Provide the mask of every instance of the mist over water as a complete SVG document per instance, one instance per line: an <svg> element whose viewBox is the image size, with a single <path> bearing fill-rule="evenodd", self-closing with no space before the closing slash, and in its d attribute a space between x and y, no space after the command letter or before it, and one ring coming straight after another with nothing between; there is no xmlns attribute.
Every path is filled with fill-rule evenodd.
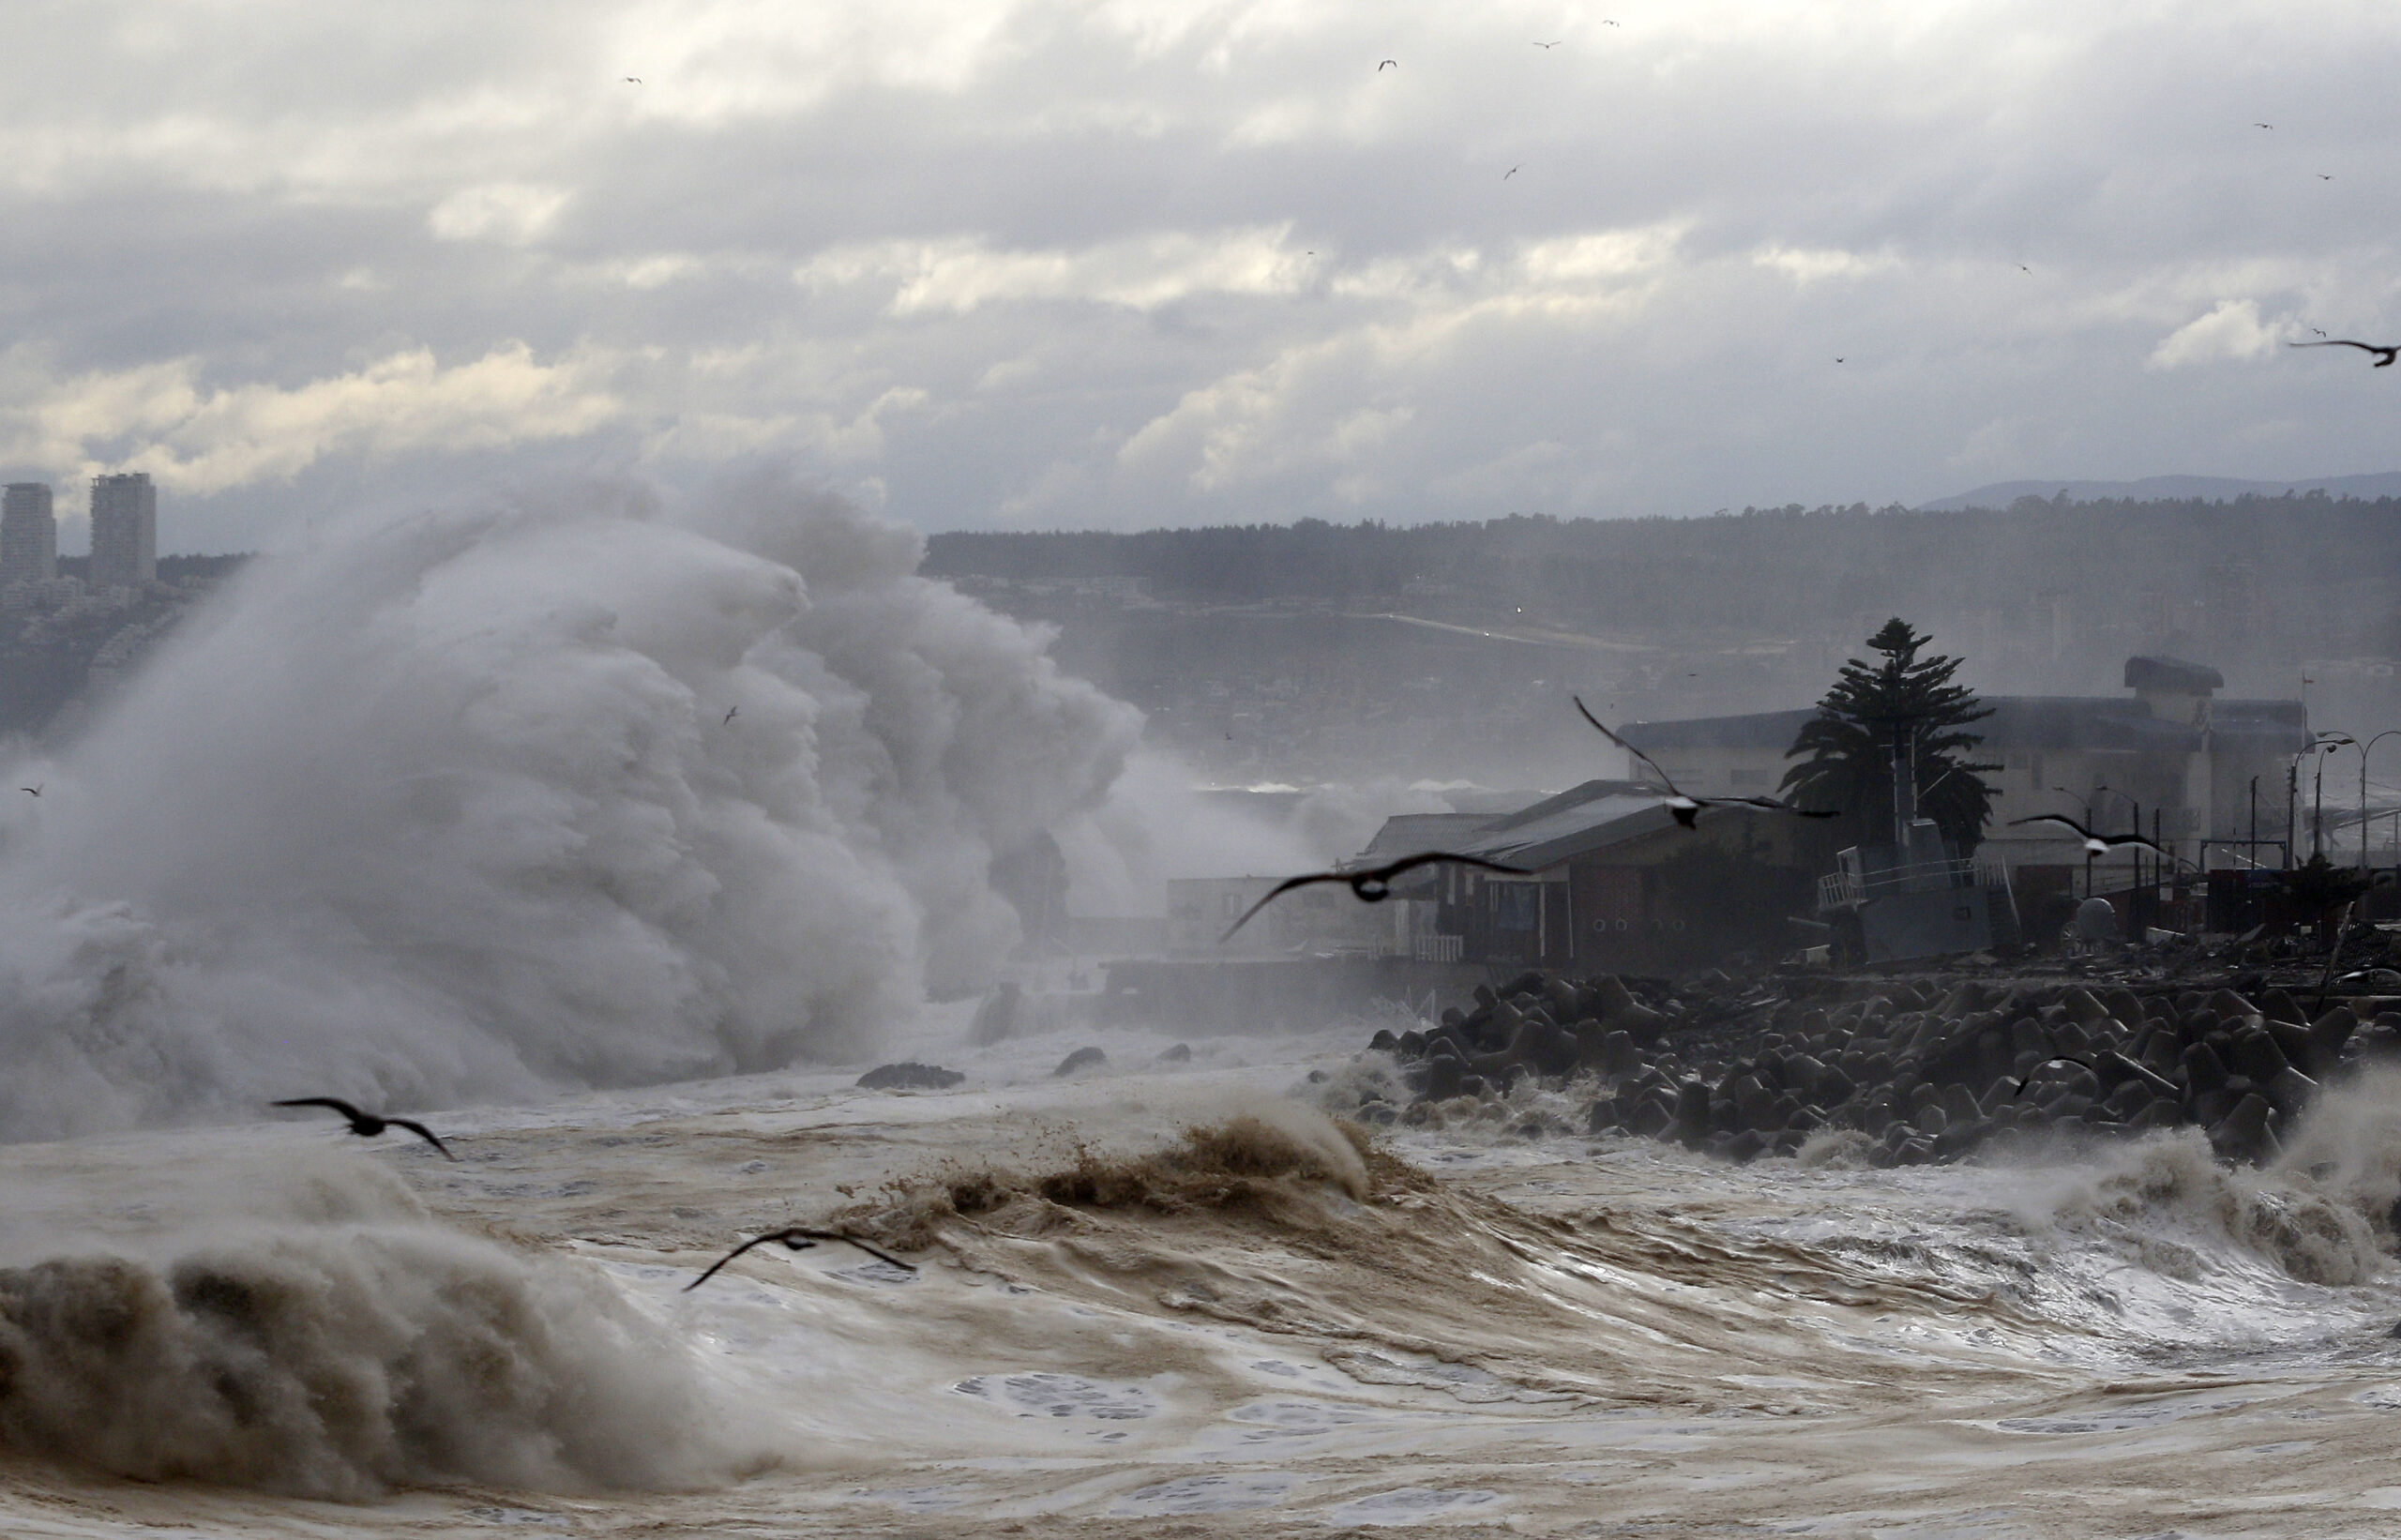
<svg viewBox="0 0 2401 1540"><path fill-rule="evenodd" d="M1044 636L918 576L919 536L831 496L759 477L675 507L626 484L489 501L404 517L335 519L258 563L59 762L14 766L46 790L9 808L0 865L0 1040L13 1071L0 1090L0 1138L38 1138L219 1112L279 1095L329 1092L413 1106L754 1069L803 1057L856 1057L932 991L975 984L1019 939L1017 916L988 883L990 857L1101 802L1139 733L1139 714L1056 671Z"/></svg>

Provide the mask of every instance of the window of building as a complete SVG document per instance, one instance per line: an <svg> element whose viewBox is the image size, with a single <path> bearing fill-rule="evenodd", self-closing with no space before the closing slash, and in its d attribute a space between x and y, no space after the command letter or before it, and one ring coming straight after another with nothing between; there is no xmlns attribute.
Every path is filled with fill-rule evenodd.
<svg viewBox="0 0 2401 1540"><path fill-rule="evenodd" d="M1538 929L1540 919L1540 889L1538 883L1511 882L1492 883L1493 923L1497 930L1525 933Z"/></svg>

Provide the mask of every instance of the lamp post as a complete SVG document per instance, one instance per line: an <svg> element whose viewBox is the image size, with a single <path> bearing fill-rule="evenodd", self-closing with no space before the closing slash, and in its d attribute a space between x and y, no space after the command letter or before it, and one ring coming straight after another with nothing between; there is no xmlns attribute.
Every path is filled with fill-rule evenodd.
<svg viewBox="0 0 2401 1540"><path fill-rule="evenodd" d="M2298 764L2301 759L2328 748L2332 740L2351 741L2347 734L2319 732L2315 736L2312 743L2294 754L2288 765L2288 813L2285 864L2288 868L2292 862L2292 851L2297 842Z"/></svg>
<svg viewBox="0 0 2401 1540"><path fill-rule="evenodd" d="M2316 765L2314 782L2313 824L2312 853L2314 860L2319 857L2322 850L2323 771L2326 756L2342 746L2357 746L2357 741L2346 733L2327 733L2321 735L2310 751L2320 754Z"/></svg>
<svg viewBox="0 0 2401 1540"><path fill-rule="evenodd" d="M2401 735L2401 729L2389 729L2377 733L2361 746L2360 790L2361 829L2362 848L2360 868L2362 877L2366 877L2370 870L2370 845L2368 798L2368 758L2375 745L2386 737Z"/></svg>

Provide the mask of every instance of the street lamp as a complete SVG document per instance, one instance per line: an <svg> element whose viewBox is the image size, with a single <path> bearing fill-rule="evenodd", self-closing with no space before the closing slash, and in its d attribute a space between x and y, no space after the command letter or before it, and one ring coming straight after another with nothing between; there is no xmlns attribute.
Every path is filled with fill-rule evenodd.
<svg viewBox="0 0 2401 1540"><path fill-rule="evenodd" d="M2312 751L2321 753L2315 770L2313 818L2313 860L2320 855L2322 843L2323 774L2325 756L2343 746L2357 747L2357 740L2344 733L2324 733L2312 747Z"/></svg>
<svg viewBox="0 0 2401 1540"><path fill-rule="evenodd" d="M2375 745L2389 736L2401 736L2401 729L2389 729L2375 734L2362 746L2362 762L2360 771L2361 836L2362 839L2361 872L2364 878L2370 870L2368 802L2367 797L2369 755ZM2396 855L2396 861L2401 861L2401 855Z"/></svg>

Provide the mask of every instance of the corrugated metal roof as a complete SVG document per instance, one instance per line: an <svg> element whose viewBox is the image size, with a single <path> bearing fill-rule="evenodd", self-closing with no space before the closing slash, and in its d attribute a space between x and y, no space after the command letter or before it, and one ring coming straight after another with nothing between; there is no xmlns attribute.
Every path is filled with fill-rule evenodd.
<svg viewBox="0 0 2401 1540"><path fill-rule="evenodd" d="M1431 851L1459 852L1463 844L1493 821L1491 815L1480 813L1397 814L1388 818L1356 860L1363 865L1380 864Z"/></svg>
<svg viewBox="0 0 2401 1540"><path fill-rule="evenodd" d="M1630 791L1598 796L1526 822L1523 814L1507 828L1487 828L1462 848L1461 853L1533 870L1673 826L1673 819L1656 792Z"/></svg>

